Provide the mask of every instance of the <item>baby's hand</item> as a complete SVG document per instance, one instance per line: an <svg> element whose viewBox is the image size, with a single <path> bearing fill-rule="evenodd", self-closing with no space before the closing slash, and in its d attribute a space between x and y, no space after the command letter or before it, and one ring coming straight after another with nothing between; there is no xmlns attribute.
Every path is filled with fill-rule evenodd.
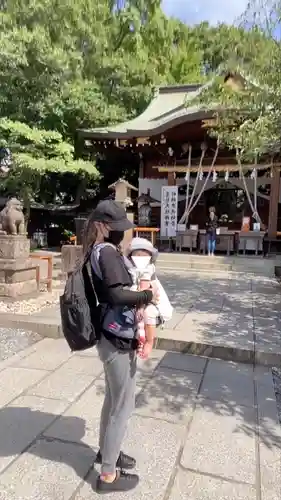
<svg viewBox="0 0 281 500"><path fill-rule="evenodd" d="M138 309L136 313L136 318L138 322L139 322L143 321L144 317L144 310L142 309Z"/></svg>
<svg viewBox="0 0 281 500"><path fill-rule="evenodd" d="M145 342L145 343L142 347L141 352L140 350L139 354L142 359L148 359L151 354L153 346L151 343L147 342Z"/></svg>

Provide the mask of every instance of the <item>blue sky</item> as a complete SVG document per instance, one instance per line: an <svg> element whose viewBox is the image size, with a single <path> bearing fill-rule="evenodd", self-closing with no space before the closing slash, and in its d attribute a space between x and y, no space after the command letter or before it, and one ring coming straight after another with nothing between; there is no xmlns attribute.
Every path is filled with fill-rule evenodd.
<svg viewBox="0 0 281 500"><path fill-rule="evenodd" d="M206 20L207 21L214 25L220 22L231 24L243 13L249 0L163 0L163 10L169 15L177 17L189 24L196 24Z"/></svg>

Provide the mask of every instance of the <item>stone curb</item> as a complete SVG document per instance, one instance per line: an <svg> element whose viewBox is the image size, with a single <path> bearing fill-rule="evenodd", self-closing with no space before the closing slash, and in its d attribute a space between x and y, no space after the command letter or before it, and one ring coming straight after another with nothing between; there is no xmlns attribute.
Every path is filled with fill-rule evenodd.
<svg viewBox="0 0 281 500"><path fill-rule="evenodd" d="M226 345L210 344L198 341L176 339L176 332L169 330L159 330L157 338L155 342L155 349L207 357L208 358L215 358L230 361L268 366L281 366L281 352L276 351L272 352L247 348L240 346L231 347ZM2 314L0 318L0 325L34 332L45 338L59 339L63 337L61 325L57 318L36 318L25 315L17 316L9 314Z"/></svg>
<svg viewBox="0 0 281 500"><path fill-rule="evenodd" d="M24 330L33 332L38 334L43 337L51 338L55 339L62 338L63 334L62 335L61 325L59 321L55 318L44 318L34 317L26 315L14 315L7 313L2 313L0 317L0 325L4 327L10 327Z"/></svg>

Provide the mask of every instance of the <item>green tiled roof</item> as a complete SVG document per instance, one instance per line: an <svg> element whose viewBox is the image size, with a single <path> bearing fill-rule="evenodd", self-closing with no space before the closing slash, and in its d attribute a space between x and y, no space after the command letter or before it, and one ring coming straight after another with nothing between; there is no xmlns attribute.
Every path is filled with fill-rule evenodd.
<svg viewBox="0 0 281 500"><path fill-rule="evenodd" d="M192 102L202 89L202 84L194 84L192 85L185 85L161 87L158 88L151 102L143 113L135 118L126 122L117 125L104 128L84 129L77 130L79 135L86 138L99 139L126 139L134 137L145 137L162 133L166 130L170 128L185 122L190 121L205 119L212 115L211 111L207 113L198 106L192 105L188 108L188 101Z"/></svg>

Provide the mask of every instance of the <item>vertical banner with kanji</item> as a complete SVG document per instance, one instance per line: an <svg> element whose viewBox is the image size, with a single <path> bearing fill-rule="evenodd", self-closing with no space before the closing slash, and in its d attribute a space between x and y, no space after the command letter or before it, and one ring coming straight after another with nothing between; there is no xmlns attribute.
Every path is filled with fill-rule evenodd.
<svg viewBox="0 0 281 500"><path fill-rule="evenodd" d="M178 204L178 186L162 186L161 207L161 236L170 238L176 236L177 228Z"/></svg>

